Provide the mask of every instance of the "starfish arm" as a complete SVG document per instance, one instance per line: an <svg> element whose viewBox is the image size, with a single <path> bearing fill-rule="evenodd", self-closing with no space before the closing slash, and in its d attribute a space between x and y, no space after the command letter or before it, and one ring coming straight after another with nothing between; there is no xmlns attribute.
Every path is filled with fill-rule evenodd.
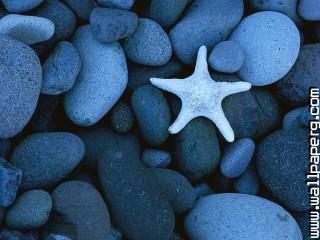
<svg viewBox="0 0 320 240"><path fill-rule="evenodd" d="M209 114L206 117L208 118L215 123L217 127L220 131L221 133L228 142L233 142L235 137L234 134L234 132L222 109L220 106L217 111L215 113Z"/></svg>
<svg viewBox="0 0 320 240"><path fill-rule="evenodd" d="M150 78L151 83L155 86L166 91L173 93L179 96L180 93L185 91L186 89L186 82L182 79L168 79L154 78Z"/></svg>
<svg viewBox="0 0 320 240"><path fill-rule="evenodd" d="M218 84L220 84L222 91L223 97L237 93L249 90L251 88L251 84L247 82L231 82L233 83L225 82L221 82Z"/></svg>
<svg viewBox="0 0 320 240"><path fill-rule="evenodd" d="M181 131L194 117L190 111L189 111L187 107L184 107L183 104L179 114L177 118L174 122L169 128L169 131L171 134L175 134Z"/></svg>
<svg viewBox="0 0 320 240"><path fill-rule="evenodd" d="M197 57L195 69L194 74L199 74L208 73L207 54L207 49L204 45L199 48Z"/></svg>

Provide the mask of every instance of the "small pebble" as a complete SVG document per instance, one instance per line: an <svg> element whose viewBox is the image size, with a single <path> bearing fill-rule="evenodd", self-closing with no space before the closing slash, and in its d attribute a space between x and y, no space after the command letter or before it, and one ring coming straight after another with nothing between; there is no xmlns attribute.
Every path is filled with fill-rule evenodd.
<svg viewBox="0 0 320 240"><path fill-rule="evenodd" d="M49 95L57 95L66 92L72 88L80 71L81 67L81 61L78 53L76 49L71 42L63 41L59 42L46 60L42 67L43 71L43 79L41 93Z"/></svg>
<svg viewBox="0 0 320 240"><path fill-rule="evenodd" d="M136 0L97 0L96 2L100 5L109 8L115 8L122 9L126 10L131 8L133 5L135 1Z"/></svg>
<svg viewBox="0 0 320 240"><path fill-rule="evenodd" d="M172 160L171 153L163 150L149 149L147 149L143 151L142 156L142 161L146 167L153 168L165 168L169 166Z"/></svg>
<svg viewBox="0 0 320 240"><path fill-rule="evenodd" d="M236 192L246 194L256 195L258 194L260 185L258 176L255 169L253 167L249 167L234 183L233 186Z"/></svg>
<svg viewBox="0 0 320 240"><path fill-rule="evenodd" d="M117 229L113 226L111 226L111 239L109 240L122 240L123 238L123 234Z"/></svg>
<svg viewBox="0 0 320 240"><path fill-rule="evenodd" d="M130 130L133 126L134 122L134 116L133 111L130 105L124 102L118 102L113 109L111 115L111 122L113 129L117 132L124 133L130 131Z"/></svg>
<svg viewBox="0 0 320 240"><path fill-rule="evenodd" d="M35 8L45 1L43 0L6 0L2 0L2 2L4 6L9 12L16 13L20 13L29 11Z"/></svg>
<svg viewBox="0 0 320 240"><path fill-rule="evenodd" d="M45 41L49 39L53 36L55 29L54 23L48 19L42 17L32 16L27 16L15 14L10 14L0 19L0 33L5 34L28 45L30 45Z"/></svg>
<svg viewBox="0 0 320 240"><path fill-rule="evenodd" d="M6 229L2 229L0 232L0 239L3 240L25 240L25 236L21 232L13 230Z"/></svg>
<svg viewBox="0 0 320 240"><path fill-rule="evenodd" d="M290 111L284 116L282 126L283 124L283 129L288 129L301 128L306 126L301 122L300 118L302 118L305 111L308 112L308 107L299 107L301 108L297 108ZM309 119L311 119L311 114L309 113L308 116L309 114Z"/></svg>
<svg viewBox="0 0 320 240"><path fill-rule="evenodd" d="M320 1L316 0L300 0L299 2L298 11L301 17L306 20L309 21L319 21L320 19Z"/></svg>
<svg viewBox="0 0 320 240"><path fill-rule="evenodd" d="M47 133L36 133L28 136L17 145L11 156L10 163L22 170L23 173L21 186L25 189L41 188L51 186L57 183L69 174L79 163L83 157L85 150L84 145L80 138L71 133L63 132L49 132Z"/></svg>
<svg viewBox="0 0 320 240"><path fill-rule="evenodd" d="M242 48L237 42L231 41L223 41L216 45L211 52L209 56L208 62L211 67L215 70L220 72L229 73L233 73L238 71L241 67L244 61L244 52Z"/></svg>
<svg viewBox="0 0 320 240"><path fill-rule="evenodd" d="M292 239L297 240L303 240L302 234L296 221L288 212L279 205L266 199L251 195L234 193L228 193L224 194L214 194L200 199L192 210L187 215L184 225L187 233L190 239L212 239L217 240L262 239L269 240L273 239L282 240Z"/></svg>
<svg viewBox="0 0 320 240"><path fill-rule="evenodd" d="M184 212L190 209L193 205L196 199L196 194L192 186L188 180L184 176L177 172L171 169L151 168L150 170L154 175L160 186L166 194L172 207L175 212L179 213Z"/></svg>
<svg viewBox="0 0 320 240"><path fill-rule="evenodd" d="M194 190L196 194L198 200L199 199L205 197L209 195L214 194L214 192L210 185L205 182L201 182L203 183L200 183L194 186Z"/></svg>
<svg viewBox="0 0 320 240"><path fill-rule="evenodd" d="M303 108L301 112L299 117L298 117L301 124L303 124L306 128L310 127L310 121L314 119L311 114L309 108L310 107L307 107Z"/></svg>
<svg viewBox="0 0 320 240"><path fill-rule="evenodd" d="M123 10L117 9L113 9L97 7L91 12L90 21L90 25L92 33L97 40L101 42L110 43L127 37L133 33L136 29L138 25L138 17L135 13Z"/></svg>
<svg viewBox="0 0 320 240"><path fill-rule="evenodd" d="M151 66L160 66L166 64L172 56L172 50L170 41L168 36L159 24L152 20L144 18L140 18L138 24L137 30L123 41L123 46L127 56L131 61L141 64Z"/></svg>
<svg viewBox="0 0 320 240"><path fill-rule="evenodd" d="M16 195L20 186L22 177L22 171L14 166L10 163L0 157L0 207L7 207L13 203L15 201Z"/></svg>
<svg viewBox="0 0 320 240"><path fill-rule="evenodd" d="M90 17L90 14L93 9L95 5L95 1L93 0L80 0L82 1L76 0L64 0L64 1L75 13L80 20L88 21Z"/></svg>
<svg viewBox="0 0 320 240"><path fill-rule="evenodd" d="M230 178L234 178L239 176L246 170L250 163L253 157L255 149L255 144L251 139L247 138L243 138L227 146L225 150L223 151L222 158L220 166L221 173L225 176Z"/></svg>
<svg viewBox="0 0 320 240"><path fill-rule="evenodd" d="M148 143L152 145L157 145L161 144L168 138L169 134L168 129L170 125L171 121L171 115L169 107L167 102L160 90L153 86L145 85L135 90L132 95L131 100L131 104L143 138Z"/></svg>
<svg viewBox="0 0 320 240"><path fill-rule="evenodd" d="M245 52L244 62L238 74L242 80L252 83L255 86L262 86L271 84L277 81L286 75L294 64L298 56L300 45L300 34L294 22L285 15L277 12L268 11L264 11L250 15L242 20L241 22L233 32L229 39L238 42Z"/></svg>
<svg viewBox="0 0 320 240"><path fill-rule="evenodd" d="M52 201L50 195L46 192L42 190L32 190L22 194L12 206L8 209L6 216L6 222L8 227L15 229L28 229L37 228L45 224L49 218L50 212L52 208Z"/></svg>
<svg viewBox="0 0 320 240"><path fill-rule="evenodd" d="M52 234L52 233L50 234L43 239L46 240L72 240L72 239L66 236L61 235L57 234Z"/></svg>

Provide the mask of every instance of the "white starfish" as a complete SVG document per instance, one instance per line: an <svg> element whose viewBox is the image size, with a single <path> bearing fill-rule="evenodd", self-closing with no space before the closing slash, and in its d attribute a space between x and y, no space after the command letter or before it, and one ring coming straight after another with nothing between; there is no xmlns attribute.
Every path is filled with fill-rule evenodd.
<svg viewBox="0 0 320 240"><path fill-rule="evenodd" d="M232 142L234 141L234 133L227 119L226 118L221 105L222 101L226 96L248 90L251 88L251 84L247 82L217 82L212 79L208 71L207 56L207 49L204 45L199 48L194 74L184 79L170 79L152 78L150 79L151 83L159 88L175 94L181 99L182 103L181 110L176 120L169 128L169 132L173 134L177 133L185 127L189 121L197 117L202 116L207 118L214 122L227 141Z"/></svg>

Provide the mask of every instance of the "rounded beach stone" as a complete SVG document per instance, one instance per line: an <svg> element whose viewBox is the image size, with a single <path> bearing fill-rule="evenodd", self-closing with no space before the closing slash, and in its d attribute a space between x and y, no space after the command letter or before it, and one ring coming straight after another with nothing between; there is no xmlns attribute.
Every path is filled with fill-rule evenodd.
<svg viewBox="0 0 320 240"><path fill-rule="evenodd" d="M7 212L6 217L6 222L8 227L15 229L30 229L39 227L45 224L49 218L50 213L52 208L52 200L50 196L46 191L40 190L32 190L24 193L20 196L15 203L11 206Z"/></svg>
<svg viewBox="0 0 320 240"><path fill-rule="evenodd" d="M133 5L135 1L136 0L97 0L96 2L100 5L108 8L112 8L125 9L125 10L130 9Z"/></svg>
<svg viewBox="0 0 320 240"><path fill-rule="evenodd" d="M2 207L6 207L10 205L15 201L17 193L21 183L22 175L22 171L11 164L4 159L0 157L0 208Z"/></svg>
<svg viewBox="0 0 320 240"><path fill-rule="evenodd" d="M293 67L288 74L277 83L277 91L281 98L292 105L296 106L300 106L308 103L309 99L309 86L316 86L320 87L320 63L319 59L320 55L320 43L315 44L310 44L302 45L299 55L298 59Z"/></svg>
<svg viewBox="0 0 320 240"><path fill-rule="evenodd" d="M49 39L53 36L55 28L54 23L50 20L45 18L34 16L27 16L15 14L10 14L0 19L0 33L5 34L28 45L31 45L37 43L42 42Z"/></svg>
<svg viewBox="0 0 320 240"><path fill-rule="evenodd" d="M253 169L255 168L250 166L234 183L233 186L236 192L246 194L256 195L258 194L260 185L258 176L255 169Z"/></svg>
<svg viewBox="0 0 320 240"><path fill-rule="evenodd" d="M115 106L112 111L111 118L111 123L114 130L121 133L128 132L133 127L134 121L134 116L133 111L130 105L124 102L118 102Z"/></svg>
<svg viewBox="0 0 320 240"><path fill-rule="evenodd" d="M146 167L157 168L165 168L170 165L170 164L172 160L171 154L168 152L163 150L151 149L147 149L143 151L142 156L142 161Z"/></svg>
<svg viewBox="0 0 320 240"><path fill-rule="evenodd" d="M23 173L21 186L25 189L41 188L53 185L57 183L69 174L79 163L83 157L85 151L83 142L80 138L73 134L65 132L52 132L48 133L38 133L30 135L19 143L14 150L10 161L13 165L22 170Z"/></svg>
<svg viewBox="0 0 320 240"><path fill-rule="evenodd" d="M99 159L98 169L98 173L103 194L110 208L111 214L115 224L119 229L127 238L132 239L147 240L152 239L157 240L168 239L172 233L175 225L175 221L174 214L166 195L160 188L159 184L150 170L144 167L140 159L140 153L139 148L132 148L133 143L129 145L123 145L119 138L118 145L104 152ZM137 139L135 144L138 145Z"/></svg>
<svg viewBox="0 0 320 240"><path fill-rule="evenodd" d="M81 67L81 61L78 53L76 49L71 42L63 41L58 43L53 51L46 60L42 67L43 71L43 79L41 93L49 95L57 95L66 92L72 88L80 71Z"/></svg>
<svg viewBox="0 0 320 240"><path fill-rule="evenodd" d="M97 40L103 42L110 43L127 37L135 31L138 25L138 16L133 12L117 9L113 9L97 7L91 12L90 19L90 25L92 33Z"/></svg>
<svg viewBox="0 0 320 240"><path fill-rule="evenodd" d="M50 233L51 234L49 234L43 239L46 240L73 240L68 237L62 235Z"/></svg>
<svg viewBox="0 0 320 240"><path fill-rule="evenodd" d="M166 33L159 24L152 20L144 18L140 18L138 22L138 26L135 32L126 38L123 42L123 46L127 56L131 61L141 64L151 66L159 66L163 65L168 62L172 55L172 51L171 44L169 38Z"/></svg>
<svg viewBox="0 0 320 240"><path fill-rule="evenodd" d="M108 112L121 96L126 87L128 78L126 59L123 50L118 42L108 44L99 42L95 40L91 32L90 25L79 27L72 41L78 51L82 63L82 67L76 83L66 95L64 103L65 110L69 118L76 124L82 126L89 126L94 124L97 122Z"/></svg>
<svg viewBox="0 0 320 240"><path fill-rule="evenodd" d="M166 140L169 135L168 129L170 125L171 121L171 116L169 107L167 102L160 90L150 85L146 85L139 88L134 91L131 98L131 104L137 120L142 136L146 142L152 145L157 145L162 144Z"/></svg>
<svg viewBox="0 0 320 240"><path fill-rule="evenodd" d="M152 0L149 7L148 14L149 17L154 20L158 23L164 28L168 28L172 26L178 19L180 17L187 6L191 1L192 0Z"/></svg>
<svg viewBox="0 0 320 240"><path fill-rule="evenodd" d="M301 232L297 223L291 215L284 209L275 203L265 199L251 195L231 193L217 194L208 196L199 200L194 208L190 211L185 220L185 228L190 239L200 239L231 240L246 239L275 240L285 240L289 239L296 240L303 240Z"/></svg>
<svg viewBox="0 0 320 240"><path fill-rule="evenodd" d="M305 127L304 123L301 120L302 115L307 111L307 112L309 111L309 107L307 105L306 107L302 107L298 108L292 110L287 113L286 114L283 119L283 129L289 129L300 128ZM311 115L309 112L309 118L311 121Z"/></svg>
<svg viewBox="0 0 320 240"><path fill-rule="evenodd" d="M207 119L201 118L196 118L186 125L184 129L174 136L173 145L173 156L175 160L178 165L179 170L186 176L192 180L197 180L205 176L214 170L218 165L220 158L220 151L218 139L216 134L214 124Z"/></svg>
<svg viewBox="0 0 320 240"><path fill-rule="evenodd" d="M76 0L64 0L64 1L75 13L79 19L87 21L89 20L91 11L92 11L95 5L95 4L94 0L80 0L82 1Z"/></svg>
<svg viewBox="0 0 320 240"><path fill-rule="evenodd" d="M243 14L244 8L243 0L196 0L187 10L185 16L170 30L170 38L174 52L182 63L187 64L194 64L198 50L203 45L205 45L209 51L218 43L226 39L239 22Z"/></svg>
<svg viewBox="0 0 320 240"><path fill-rule="evenodd" d="M229 39L238 42L244 50L245 54L244 62L238 74L242 80L252 83L255 86L262 86L271 84L277 81L286 75L292 67L297 59L300 47L300 35L298 30L293 21L285 15L277 12L267 11L256 13L244 18L231 35Z"/></svg>
<svg viewBox="0 0 320 240"><path fill-rule="evenodd" d="M317 0L300 0L299 2L298 11L301 17L306 20L311 21L316 21L320 20L320 2Z"/></svg>
<svg viewBox="0 0 320 240"><path fill-rule="evenodd" d="M26 45L3 34L0 34L0 85L0 134L0 138L9 138L14 136L20 132L23 129L30 119L36 107L40 92L42 77L42 72L40 62L34 51Z"/></svg>
<svg viewBox="0 0 320 240"><path fill-rule="evenodd" d="M4 6L9 12L16 13L20 13L29 11L35 8L45 1L43 0L6 0L2 0L2 2Z"/></svg>
<svg viewBox="0 0 320 240"><path fill-rule="evenodd" d="M56 187L52 194L53 204L53 210L49 221L44 231L48 233L53 233L65 236L71 239L86 240L94 240L109 239L111 232L110 218L108 209L101 195L91 184L80 181L69 181L63 183Z"/></svg>
<svg viewBox="0 0 320 240"><path fill-rule="evenodd" d="M192 207L196 199L196 194L192 186L188 180L182 175L175 171L170 169L152 168L150 170L155 177L163 191L167 194L170 203L172 207L175 212L184 212Z"/></svg>
<svg viewBox="0 0 320 240"><path fill-rule="evenodd" d="M250 163L253 157L255 149L255 144L251 139L247 138L243 138L227 146L223 152L220 167L221 173L225 176L229 178L234 178L239 176L246 170Z"/></svg>
<svg viewBox="0 0 320 240"><path fill-rule="evenodd" d="M240 45L236 42L232 41L223 41L216 45L211 52L209 56L208 62L211 67L215 70L220 72L231 73L237 72L241 67L244 61L244 51Z"/></svg>
<svg viewBox="0 0 320 240"><path fill-rule="evenodd" d="M262 181L269 191L287 207L296 211L306 211L310 208L309 201L308 187L305 183L305 175L309 168L309 135L307 129L299 128L301 129L285 130L280 130L273 133L264 139L259 145L257 149L256 160L258 172Z"/></svg>
<svg viewBox="0 0 320 240"><path fill-rule="evenodd" d="M194 186L194 190L196 194L198 200L199 199L209 195L214 194L214 191L209 184L205 182L202 182Z"/></svg>

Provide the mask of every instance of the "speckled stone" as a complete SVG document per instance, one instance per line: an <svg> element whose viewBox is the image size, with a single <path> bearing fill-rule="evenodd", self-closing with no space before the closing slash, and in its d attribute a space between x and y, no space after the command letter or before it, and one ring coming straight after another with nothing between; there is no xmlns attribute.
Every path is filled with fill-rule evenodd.
<svg viewBox="0 0 320 240"><path fill-rule="evenodd" d="M298 11L301 17L306 20L311 21L319 21L320 19L320 2L317 0L300 0L299 2Z"/></svg>
<svg viewBox="0 0 320 240"><path fill-rule="evenodd" d="M112 110L111 117L111 123L114 130L118 132L123 133L130 131L130 130L133 126L134 122L134 116L133 111L130 105L124 102L118 102Z"/></svg>
<svg viewBox="0 0 320 240"><path fill-rule="evenodd" d="M233 193L217 194L208 196L199 200L194 208L188 214L185 220L185 228L190 239L196 239L235 240L244 239L249 240L253 239L268 240L303 240L301 232L297 223L291 215L279 205L266 199L250 195Z"/></svg>
<svg viewBox="0 0 320 240"><path fill-rule="evenodd" d="M46 60L42 67L43 71L43 81L42 86L41 93L49 95L57 95L69 91L73 86L76 80L81 68L81 61L78 53L76 49L72 43L66 41L62 41L58 43L53 51Z"/></svg>
<svg viewBox="0 0 320 240"><path fill-rule="evenodd" d="M84 145L80 138L73 134L64 132L52 132L48 133L38 133L30 135L20 142L12 152L10 163L22 170L23 173L21 186L25 189L40 188L51 186L57 183L69 174L79 163L83 157L85 152Z"/></svg>
<svg viewBox="0 0 320 240"><path fill-rule="evenodd" d="M16 13L20 13L29 11L35 8L45 1L43 0L2 0L2 2L4 6L9 12Z"/></svg>
<svg viewBox="0 0 320 240"><path fill-rule="evenodd" d="M137 30L123 41L123 46L127 56L131 61L141 64L151 66L160 66L166 64L172 56L172 49L171 44L169 38L166 33L159 24L154 21L150 19L144 18L140 18L138 24Z"/></svg>
<svg viewBox="0 0 320 240"><path fill-rule="evenodd" d="M285 130L279 130L266 137L259 145L257 149L256 159L257 169L263 183L271 193L287 207L296 211L305 211L309 209L309 194L308 187L305 183L305 175L309 168L309 135L307 129L299 128L301 129Z"/></svg>
<svg viewBox="0 0 320 240"><path fill-rule="evenodd" d="M42 226L46 223L49 218L50 213L52 208L52 200L49 194L42 190L33 190L23 193L17 200L9 209L6 215L6 222L8 227L15 229L29 229L36 228Z"/></svg>
<svg viewBox="0 0 320 240"><path fill-rule="evenodd" d="M136 0L97 0L96 2L100 5L109 8L127 9L130 9L133 5L135 1Z"/></svg>
<svg viewBox="0 0 320 240"><path fill-rule="evenodd" d="M146 167L157 168L166 168L171 163L172 159L170 152L169 152L163 150L151 149L147 149L143 151L142 156L142 161Z"/></svg>
<svg viewBox="0 0 320 240"><path fill-rule="evenodd" d="M24 44L5 35L0 34L0 80L1 84L0 93L0 138L8 138L16 135L23 129L30 119L36 107L40 92L42 78L42 74L40 62L37 56L33 50Z"/></svg>
<svg viewBox="0 0 320 240"><path fill-rule="evenodd" d="M306 113L310 116L306 117L308 116L305 117L311 120L312 117L310 113L309 112L309 108L307 105L306 107L302 107L294 109L286 113L283 119L283 124L282 122L283 129L290 129L306 127L302 118L305 116L302 116Z"/></svg>

